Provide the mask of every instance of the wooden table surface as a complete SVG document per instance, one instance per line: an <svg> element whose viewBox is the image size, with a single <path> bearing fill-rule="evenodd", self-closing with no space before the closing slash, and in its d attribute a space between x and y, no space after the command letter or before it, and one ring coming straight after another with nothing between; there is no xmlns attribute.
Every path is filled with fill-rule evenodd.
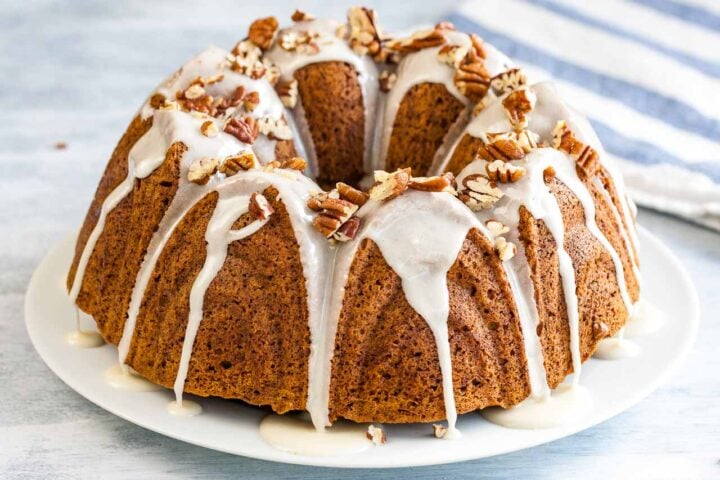
<svg viewBox="0 0 720 480"><path fill-rule="evenodd" d="M6 3L0 12L0 119L0 320L0 479L64 478L406 478L720 478L720 235L659 214L641 210L639 222L665 241L682 260L696 282L703 310L699 337L689 359L668 383L634 408L594 428L548 445L493 458L444 466L386 471L350 471L283 465L224 454L169 439L119 419L88 402L66 386L48 370L33 349L25 331L23 315L24 293L32 272L51 246L80 224L107 158L130 118L154 85L189 57L210 43L228 47L244 36L249 21L264 14L287 18L295 4L275 0L207 2L84 2L47 1ZM379 10L383 24L396 29L437 21L454 2L365 2ZM326 1L302 2L306 11L342 18L348 3ZM54 149L55 142L67 142L67 149Z"/></svg>

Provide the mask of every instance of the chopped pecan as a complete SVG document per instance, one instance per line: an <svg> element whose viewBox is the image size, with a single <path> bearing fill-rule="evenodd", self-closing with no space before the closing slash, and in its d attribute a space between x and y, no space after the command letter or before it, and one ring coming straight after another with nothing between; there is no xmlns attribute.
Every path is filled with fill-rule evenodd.
<svg viewBox="0 0 720 480"><path fill-rule="evenodd" d="M258 105L259 105L260 101L259 93L257 91L253 91L244 96L242 100L243 107L248 113L253 112Z"/></svg>
<svg viewBox="0 0 720 480"><path fill-rule="evenodd" d="M316 42L319 37L318 33L311 30L289 30L280 34L279 41L280 47L288 51L294 51L301 54L312 55L319 52L319 47Z"/></svg>
<svg viewBox="0 0 720 480"><path fill-rule="evenodd" d="M217 171L219 163L218 158L207 157L203 157L192 162L188 170L188 180L194 183L201 185L207 184L211 176Z"/></svg>
<svg viewBox="0 0 720 480"><path fill-rule="evenodd" d="M374 426L375 425L370 425L366 433L366 437L370 440L376 445L383 445L386 443L387 439L385 432L382 428Z"/></svg>
<svg viewBox="0 0 720 480"><path fill-rule="evenodd" d="M424 177L412 177L408 186L409 188L422 191L433 192L443 192L456 193L453 186L455 181L453 173L448 172L440 176Z"/></svg>
<svg viewBox="0 0 720 480"><path fill-rule="evenodd" d="M380 91L386 93L390 91L394 85L397 79L397 74L393 72L386 71L381 72L379 76L379 85Z"/></svg>
<svg viewBox="0 0 720 480"><path fill-rule="evenodd" d="M448 21L442 21L438 23L433 27L437 30L455 31L456 29L455 25L452 23Z"/></svg>
<svg viewBox="0 0 720 480"><path fill-rule="evenodd" d="M200 127L200 130L203 135L207 137L214 137L218 135L219 131L215 122L211 120L207 120L202 123Z"/></svg>
<svg viewBox="0 0 720 480"><path fill-rule="evenodd" d="M290 140L293 136L292 130L286 120L282 116L280 119L274 120L269 117L264 117L257 120L257 125L258 123L260 133L261 133L271 139L280 140Z"/></svg>
<svg viewBox="0 0 720 480"><path fill-rule="evenodd" d="M274 210L267 199L261 194L254 192L251 196L249 206L249 212L255 215L259 220L265 220L269 218L274 212Z"/></svg>
<svg viewBox="0 0 720 480"><path fill-rule="evenodd" d="M526 88L523 88L513 91L504 98L502 102L506 114L511 124L517 131L527 127L528 119L528 115L534 107L536 99L535 95L531 91Z"/></svg>
<svg viewBox="0 0 720 480"><path fill-rule="evenodd" d="M292 15L291 18L292 21L295 22L309 21L314 20L315 17L305 12L298 9L296 9Z"/></svg>
<svg viewBox="0 0 720 480"><path fill-rule="evenodd" d="M281 161L281 168L294 170L303 171L307 168L307 164L306 160L300 157L292 157L292 158Z"/></svg>
<svg viewBox="0 0 720 480"><path fill-rule="evenodd" d="M218 171L228 176L234 175L240 171L254 168L256 164L256 158L252 151L246 151L238 154L226 157L218 167Z"/></svg>
<svg viewBox="0 0 720 480"><path fill-rule="evenodd" d="M457 68L454 78L454 82L459 91L470 100L474 103L480 102L486 94L489 88L490 82L490 75L486 68L482 59L473 49L469 49Z"/></svg>
<svg viewBox="0 0 720 480"><path fill-rule="evenodd" d="M501 160L495 160L486 164L485 167L487 175L490 180L505 183L513 183L518 181L524 176L526 172L525 168L511 164L512 163Z"/></svg>
<svg viewBox="0 0 720 480"><path fill-rule="evenodd" d="M538 148L538 144L539 136L538 134L526 129L516 133L516 137L520 146L524 152L528 153L537 148Z"/></svg>
<svg viewBox="0 0 720 480"><path fill-rule="evenodd" d="M474 34L470 34L471 51L473 52L475 56L483 60L487 58L487 54L483 45L483 41L478 35Z"/></svg>
<svg viewBox="0 0 720 480"><path fill-rule="evenodd" d="M294 78L289 81L279 81L275 87L278 94L284 106L288 108L293 108L296 106L298 98L298 82Z"/></svg>
<svg viewBox="0 0 720 480"><path fill-rule="evenodd" d="M504 237L500 236L495 239L495 249L501 261L505 261L509 260L515 256L517 249L516 245L512 242L508 242Z"/></svg>
<svg viewBox="0 0 720 480"><path fill-rule="evenodd" d="M197 83L193 83L183 93L183 98L191 100L197 99L205 95L205 90L203 86Z"/></svg>
<svg viewBox="0 0 720 480"><path fill-rule="evenodd" d="M599 161L599 156L596 150L580 141L569 128L565 121L559 121L556 125L553 134L553 147L566 153L576 160L578 166L584 170L587 175L594 176L598 171L600 166Z"/></svg>
<svg viewBox="0 0 720 480"><path fill-rule="evenodd" d="M342 182L339 182L335 185L340 198L350 202L356 205L361 206L365 204L369 198L368 194Z"/></svg>
<svg viewBox="0 0 720 480"><path fill-rule="evenodd" d="M446 39L442 31L438 29L434 29L430 30L424 30L415 33L409 37L390 41L387 45L390 49L398 52L402 54L409 54L427 48L437 47L446 43Z"/></svg>
<svg viewBox="0 0 720 480"><path fill-rule="evenodd" d="M360 218L356 216L352 216L340 226L334 234L332 238L337 241L342 242L346 242L354 239L359 229L360 225Z"/></svg>
<svg viewBox="0 0 720 480"><path fill-rule="evenodd" d="M496 220L491 219L485 222L486 226L493 237L493 239L502 235L509 232L509 227Z"/></svg>
<svg viewBox="0 0 720 480"><path fill-rule="evenodd" d="M351 49L360 55L369 55L375 57L382 51L382 43L381 34L377 24L376 14L374 10L363 7L353 7L348 10L349 36L349 42Z"/></svg>
<svg viewBox="0 0 720 480"><path fill-rule="evenodd" d="M459 45L448 45L443 46L438 52L438 57L440 61L449 65L454 68L458 68L466 56L468 51L468 47L464 47Z"/></svg>
<svg viewBox="0 0 720 480"><path fill-rule="evenodd" d="M342 225L342 223L339 219L321 214L316 216L313 220L313 227L327 238L331 238L335 233Z"/></svg>
<svg viewBox="0 0 720 480"><path fill-rule="evenodd" d="M370 198L377 200L390 200L395 198L404 192L408 187L411 177L411 168L403 168L391 173L383 171L375 171L374 175L375 183L369 192Z"/></svg>
<svg viewBox="0 0 720 480"><path fill-rule="evenodd" d="M154 109L158 109L162 106L163 106L166 101L166 97L162 94L161 93L157 93L152 95L149 101L149 105Z"/></svg>
<svg viewBox="0 0 720 480"><path fill-rule="evenodd" d="M507 136L496 136L490 143L484 144L479 146L476 152L477 156L487 161L501 160L506 161L519 160L525 157L525 153L518 141L511 137Z"/></svg>
<svg viewBox="0 0 720 480"><path fill-rule="evenodd" d="M436 438L443 438L446 436L447 432L447 427L441 424L433 424L432 426L433 430L433 433Z"/></svg>
<svg viewBox="0 0 720 480"><path fill-rule="evenodd" d="M490 208L503 196L503 192L497 187L496 183L483 174L477 173L469 175L462 180L463 188L459 193L458 197L473 211L477 211Z"/></svg>
<svg viewBox="0 0 720 480"><path fill-rule="evenodd" d="M250 26L248 35L248 39L263 50L269 49L277 33L279 24L275 17L271 16L271 17L262 18L254 21Z"/></svg>
<svg viewBox="0 0 720 480"><path fill-rule="evenodd" d="M556 172L554 168L555 167L549 166L543 170L543 178L545 183L549 182L551 180L555 177L556 173Z"/></svg>
<svg viewBox="0 0 720 480"><path fill-rule="evenodd" d="M260 131L258 123L252 117L242 117L241 119L235 118L230 118L225 125L224 131L234 136L243 143L252 144L256 139Z"/></svg>
<svg viewBox="0 0 720 480"><path fill-rule="evenodd" d="M523 87L527 84L527 78L524 72L518 68L512 68L491 78L491 87L496 95L500 96Z"/></svg>

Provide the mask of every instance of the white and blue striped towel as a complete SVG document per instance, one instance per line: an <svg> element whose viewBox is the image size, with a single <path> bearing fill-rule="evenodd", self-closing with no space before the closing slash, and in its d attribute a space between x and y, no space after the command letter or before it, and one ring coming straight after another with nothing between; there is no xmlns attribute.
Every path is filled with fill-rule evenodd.
<svg viewBox="0 0 720 480"><path fill-rule="evenodd" d="M607 151L623 170L630 193L638 204L684 217L720 231L720 0L607 0L599 1L551 0L473 0L462 4L449 18L461 30L476 33L510 56L523 67L534 82L552 77L567 100L589 117Z"/></svg>

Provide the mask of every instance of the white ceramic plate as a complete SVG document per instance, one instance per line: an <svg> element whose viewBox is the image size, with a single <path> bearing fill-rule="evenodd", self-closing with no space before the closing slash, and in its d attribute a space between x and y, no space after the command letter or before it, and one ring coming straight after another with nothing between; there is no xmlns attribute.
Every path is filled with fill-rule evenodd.
<svg viewBox="0 0 720 480"><path fill-rule="evenodd" d="M72 388L89 400L110 412L143 427L176 439L224 452L273 461L321 466L365 468L419 466L468 460L511 452L552 441L586 429L608 419L639 402L663 381L686 355L694 340L699 316L697 295L689 276L668 248L645 230L641 230L644 297L666 314L663 328L650 335L634 339L642 349L640 356L616 361L590 360L584 365L581 383L591 391L596 406L588 416L569 426L540 430L521 430L504 428L488 422L476 413L461 416L458 425L463 434L462 440L444 441L433 438L429 425L387 426L388 444L356 454L328 457L299 456L278 450L265 443L258 434L258 423L268 412L236 402L217 399L194 399L202 404L204 413L195 417L177 417L167 413L166 406L173 398L171 391L137 392L118 391L105 382L103 372L117 362L117 349L110 345L86 349L70 346L63 337L74 328L75 314L65 290L65 278L73 252L74 238L61 242L47 256L34 273L27 291L25 309L27 328L35 348L52 371ZM82 328L91 328L92 320L85 316Z"/></svg>

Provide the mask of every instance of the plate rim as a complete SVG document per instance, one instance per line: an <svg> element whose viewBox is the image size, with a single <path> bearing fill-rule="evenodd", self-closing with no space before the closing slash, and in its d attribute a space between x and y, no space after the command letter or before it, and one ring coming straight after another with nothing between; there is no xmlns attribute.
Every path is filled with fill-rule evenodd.
<svg viewBox="0 0 720 480"><path fill-rule="evenodd" d="M679 347L679 352L669 365L651 383L636 391L621 404L609 409L604 417L575 425L569 429L561 429L539 441L533 440L517 448L479 455L467 454L453 456L449 455L442 459L427 459L419 458L413 462L387 462L364 465L342 463L343 457L304 456L290 454L277 450L275 455L270 454L239 452L235 450L205 443L191 435L179 434L162 426L154 425L126 414L119 409L98 400L83 387L60 371L55 365L46 358L49 354L40 340L40 333L36 331L36 325L29 320L32 307L33 291L37 288L46 263L70 242L74 244L77 237L77 233L72 233L52 245L34 270L25 293L24 307L25 325L33 347L50 371L71 389L90 402L116 416L145 429L173 439L204 448L238 456L280 463L330 468L359 469L421 467L477 460L524 450L558 440L575 434L605 422L637 404L653 392L670 378L685 362L696 340L701 314L698 293L692 278L673 251L656 236L642 226L638 226L638 234L642 237L641 246L649 242L662 253L663 261L667 262L679 275L679 281L687 286L690 296L686 300L688 309L687 322L688 331Z"/></svg>

